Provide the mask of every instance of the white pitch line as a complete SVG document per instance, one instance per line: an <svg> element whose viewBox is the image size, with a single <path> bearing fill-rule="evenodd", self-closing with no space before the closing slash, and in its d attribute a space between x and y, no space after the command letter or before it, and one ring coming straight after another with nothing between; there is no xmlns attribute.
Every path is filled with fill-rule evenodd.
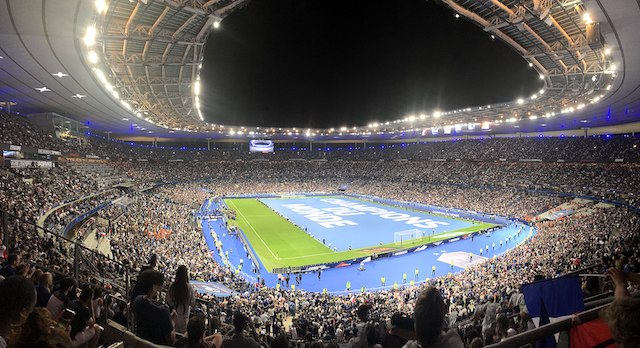
<svg viewBox="0 0 640 348"><path fill-rule="evenodd" d="M304 258L309 257L320 256L325 255L329 255L335 252L331 252L329 253L322 253L309 255L297 256L295 257L281 258L278 260L288 260Z"/></svg>
<svg viewBox="0 0 640 348"><path fill-rule="evenodd" d="M246 220L246 218L233 202L229 202L236 208L236 210L240 215L247 223L252 230L253 230L255 234L261 241L275 259L280 260L280 258L276 256L273 252L264 241L256 230L251 224L247 218Z"/></svg>

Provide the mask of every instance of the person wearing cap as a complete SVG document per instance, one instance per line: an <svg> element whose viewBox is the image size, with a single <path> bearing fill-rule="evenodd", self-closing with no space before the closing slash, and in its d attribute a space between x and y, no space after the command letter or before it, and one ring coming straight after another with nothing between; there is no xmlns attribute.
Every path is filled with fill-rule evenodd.
<svg viewBox="0 0 640 348"><path fill-rule="evenodd" d="M403 316L401 313L397 312L392 315L390 322L390 328L382 338L382 346L386 348L401 348L410 340L415 340L414 326L414 322L413 318Z"/></svg>

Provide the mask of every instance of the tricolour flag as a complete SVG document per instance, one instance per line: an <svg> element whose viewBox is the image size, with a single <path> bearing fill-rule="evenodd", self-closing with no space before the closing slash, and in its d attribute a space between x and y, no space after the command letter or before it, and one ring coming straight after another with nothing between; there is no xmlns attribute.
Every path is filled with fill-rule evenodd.
<svg viewBox="0 0 640 348"><path fill-rule="evenodd" d="M580 280L578 276L567 276L549 280L545 280L523 285L522 290L528 311L536 327L562 320L571 316L584 310L584 306ZM556 340L550 336L538 342L537 347L555 347Z"/></svg>

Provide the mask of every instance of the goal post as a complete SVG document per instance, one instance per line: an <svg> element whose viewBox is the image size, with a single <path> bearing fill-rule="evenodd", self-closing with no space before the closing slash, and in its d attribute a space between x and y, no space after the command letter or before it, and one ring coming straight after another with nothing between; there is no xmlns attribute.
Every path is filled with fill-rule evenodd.
<svg viewBox="0 0 640 348"><path fill-rule="evenodd" d="M403 244L403 243L423 237L423 231L422 231L418 229L412 229L410 230L409 230L394 232L394 243L399 244L401 248Z"/></svg>

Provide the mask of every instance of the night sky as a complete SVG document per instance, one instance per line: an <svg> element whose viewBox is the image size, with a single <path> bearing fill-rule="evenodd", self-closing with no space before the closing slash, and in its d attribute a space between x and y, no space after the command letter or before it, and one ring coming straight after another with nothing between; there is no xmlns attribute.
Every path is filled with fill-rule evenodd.
<svg viewBox="0 0 640 348"><path fill-rule="evenodd" d="M467 20L454 18L454 13L443 5L423 0L382 1L376 0L253 0L245 8L235 11L223 21L220 29L212 32L208 39L202 72L203 88L201 101L203 113L208 123L261 126L322 127L361 126L374 121L396 120L412 113L440 111L512 100L532 94L543 86L536 72L528 66L527 62L509 47Z"/></svg>

